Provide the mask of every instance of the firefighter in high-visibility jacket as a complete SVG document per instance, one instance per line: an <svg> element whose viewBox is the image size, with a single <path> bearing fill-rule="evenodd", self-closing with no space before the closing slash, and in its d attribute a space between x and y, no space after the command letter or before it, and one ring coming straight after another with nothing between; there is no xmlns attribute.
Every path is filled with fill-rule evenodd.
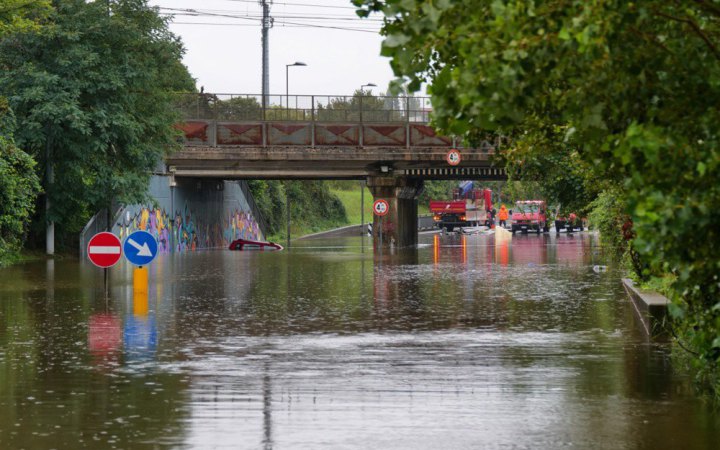
<svg viewBox="0 0 720 450"><path fill-rule="evenodd" d="M506 222L508 218L508 211L505 205L503 204L502 204L498 214L499 224L501 227L505 228L506 226Z"/></svg>

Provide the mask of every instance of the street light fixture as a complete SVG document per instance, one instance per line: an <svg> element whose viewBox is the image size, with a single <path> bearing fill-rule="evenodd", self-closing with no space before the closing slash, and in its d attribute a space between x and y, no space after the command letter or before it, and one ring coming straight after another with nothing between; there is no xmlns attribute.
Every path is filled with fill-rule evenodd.
<svg viewBox="0 0 720 450"><path fill-rule="evenodd" d="M361 90L360 88L361 96L364 92L364 87L377 87L377 85L373 83L367 83L369 84L365 84L361 85Z"/></svg>
<svg viewBox="0 0 720 450"><path fill-rule="evenodd" d="M307 66L307 64L303 62L297 62L290 64L286 64L286 106L289 110L289 67L294 66Z"/></svg>

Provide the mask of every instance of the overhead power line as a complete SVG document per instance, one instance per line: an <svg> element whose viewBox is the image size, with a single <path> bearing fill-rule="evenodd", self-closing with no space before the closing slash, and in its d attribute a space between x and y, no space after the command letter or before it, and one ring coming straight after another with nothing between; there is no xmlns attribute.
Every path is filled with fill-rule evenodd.
<svg viewBox="0 0 720 450"><path fill-rule="evenodd" d="M261 18L263 13L257 12L245 12L230 10L185 9L162 7L160 8L162 14L201 16L232 17L233 18ZM274 15L273 18L297 19L318 21L322 20L337 21L355 21L359 23L382 23L383 19L360 19L356 17L325 14L320 15L316 14L312 15L291 13L287 13L280 15Z"/></svg>
<svg viewBox="0 0 720 450"><path fill-rule="evenodd" d="M320 8L338 9L349 10L356 10L357 8L350 6L323 5L317 4L296 3L292 2L273 2L274 5L293 6L303 7ZM257 0L224 0L229 2L238 3L257 3Z"/></svg>
<svg viewBox="0 0 720 450"><path fill-rule="evenodd" d="M228 10L215 10L160 7L161 14L175 16L198 17L214 17L226 19L233 19L256 22L260 25L268 25L267 29L271 28L276 18L278 25L290 27L327 29L373 33L378 33L381 29L372 25L379 25L379 20L361 20L357 18L327 15L325 16L298 14L291 14L269 17L269 3L268 12L263 14ZM188 25L245 26L253 26L246 24L238 24L218 22L174 22L173 23ZM348 26L350 22L358 22L358 26Z"/></svg>
<svg viewBox="0 0 720 450"><path fill-rule="evenodd" d="M306 24L299 24L295 23L278 21L276 25L286 26L289 28L321 28L345 31L363 32L368 33L377 34L379 30L345 27L340 27ZM189 25L212 26L224 26L247 27L259 27L261 23L250 24L252 23L230 23L208 22L180 22L174 21L173 24L178 25Z"/></svg>

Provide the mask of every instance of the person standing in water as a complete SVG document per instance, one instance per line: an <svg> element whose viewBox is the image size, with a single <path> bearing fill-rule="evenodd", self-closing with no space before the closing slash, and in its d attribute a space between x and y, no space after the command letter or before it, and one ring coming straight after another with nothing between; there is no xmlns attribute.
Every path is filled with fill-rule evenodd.
<svg viewBox="0 0 720 450"><path fill-rule="evenodd" d="M508 211L505 205L503 204L502 204L498 214L499 224L501 227L505 228L506 226L506 222L508 218Z"/></svg>

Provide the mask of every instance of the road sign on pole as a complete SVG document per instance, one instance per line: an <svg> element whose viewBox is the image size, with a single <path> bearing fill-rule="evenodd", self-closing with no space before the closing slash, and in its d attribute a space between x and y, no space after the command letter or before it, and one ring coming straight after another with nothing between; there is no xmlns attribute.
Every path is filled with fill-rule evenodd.
<svg viewBox="0 0 720 450"><path fill-rule="evenodd" d="M127 237L123 246L123 250L126 258L131 264L138 266L144 266L152 262L157 255L158 251L158 247L157 242L151 234L145 231L135 231Z"/></svg>
<svg viewBox="0 0 720 450"><path fill-rule="evenodd" d="M446 160L450 166L457 166L461 161L461 156L459 151L455 149L451 149L447 154L446 156Z"/></svg>
<svg viewBox="0 0 720 450"><path fill-rule="evenodd" d="M377 199L373 204L373 211L375 215L380 216L385 216L389 211L389 204L386 200L382 199Z"/></svg>
<svg viewBox="0 0 720 450"><path fill-rule="evenodd" d="M118 237L109 232L100 232L93 236L88 243L87 250L88 257L93 264L99 267L104 268L114 266L120 259L122 255L122 250L121 243Z"/></svg>

